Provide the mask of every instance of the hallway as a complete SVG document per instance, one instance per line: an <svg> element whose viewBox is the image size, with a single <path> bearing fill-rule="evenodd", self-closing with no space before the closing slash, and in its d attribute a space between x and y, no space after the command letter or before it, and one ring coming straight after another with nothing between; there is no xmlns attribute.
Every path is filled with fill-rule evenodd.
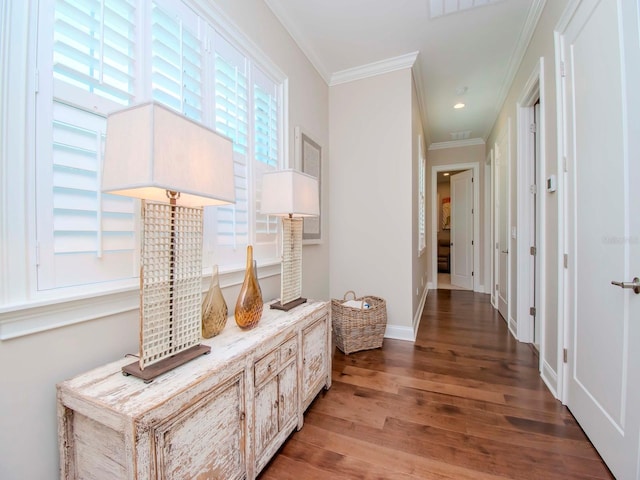
<svg viewBox="0 0 640 480"><path fill-rule="evenodd" d="M261 480L346 478L371 479L608 479L613 478L569 412L547 390L538 373L536 353L527 345L519 343L508 334L505 323L489 303L489 296L466 291L438 290L429 292L415 343L385 339L383 348L345 356L336 349L333 359L333 387L320 395L306 413L304 428L292 436L260 476Z"/></svg>

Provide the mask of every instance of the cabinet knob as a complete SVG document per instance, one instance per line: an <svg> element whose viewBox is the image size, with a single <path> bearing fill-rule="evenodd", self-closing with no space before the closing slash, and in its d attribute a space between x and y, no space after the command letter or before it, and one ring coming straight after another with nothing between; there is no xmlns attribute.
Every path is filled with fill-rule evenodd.
<svg viewBox="0 0 640 480"><path fill-rule="evenodd" d="M240 420L243 421L245 420L245 412L240 412Z"/></svg>

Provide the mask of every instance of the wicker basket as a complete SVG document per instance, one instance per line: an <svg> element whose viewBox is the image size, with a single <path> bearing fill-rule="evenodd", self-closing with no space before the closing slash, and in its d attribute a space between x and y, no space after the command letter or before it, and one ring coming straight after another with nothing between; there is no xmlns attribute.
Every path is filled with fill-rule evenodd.
<svg viewBox="0 0 640 480"><path fill-rule="evenodd" d="M387 321L386 304L384 299L373 296L368 296L357 298L353 291L347 291L342 300L332 299L331 303L332 311L332 327L335 345L346 354L358 351L377 348L382 346ZM369 304L370 308L355 308L343 305L350 293L356 301L362 300Z"/></svg>

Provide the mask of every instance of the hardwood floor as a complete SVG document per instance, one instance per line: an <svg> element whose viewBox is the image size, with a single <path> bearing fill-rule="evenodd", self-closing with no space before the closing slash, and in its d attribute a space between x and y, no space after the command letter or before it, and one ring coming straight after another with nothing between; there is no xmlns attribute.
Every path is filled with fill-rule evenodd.
<svg viewBox="0 0 640 480"><path fill-rule="evenodd" d="M506 324L490 305L488 296L467 291L437 290L429 293L415 344L385 339L383 348L345 355L336 349L333 359L333 387L321 394L306 412L304 428L292 435L261 475L261 480L316 479L606 479L613 478L568 410L552 397L539 377L537 356L530 346L517 342L507 331Z"/></svg>

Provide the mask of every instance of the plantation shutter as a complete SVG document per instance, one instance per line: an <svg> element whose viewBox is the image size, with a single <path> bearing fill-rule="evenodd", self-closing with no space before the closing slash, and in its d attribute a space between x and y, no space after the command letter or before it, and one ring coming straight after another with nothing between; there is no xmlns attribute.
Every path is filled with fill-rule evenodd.
<svg viewBox="0 0 640 480"><path fill-rule="evenodd" d="M421 252L426 246L426 159L424 155L422 144L422 138L420 135L419 140L419 158L418 191L418 251Z"/></svg>
<svg viewBox="0 0 640 480"><path fill-rule="evenodd" d="M204 70L203 45L200 20L198 16L190 10L183 8L178 12L171 12L168 7L160 6L154 2L152 11L151 30L151 86L153 99L177 111L198 122L203 122L203 75ZM180 4L173 7L178 8Z"/></svg>
<svg viewBox="0 0 640 480"><path fill-rule="evenodd" d="M256 194L255 207L256 245L264 244L276 246L279 218L260 214L260 208L262 177L264 173L278 169L279 137L278 118L278 92L276 84L271 80L258 68L254 66L252 76L254 88L253 92L255 145L254 150L254 187Z"/></svg>
<svg viewBox="0 0 640 480"><path fill-rule="evenodd" d="M247 83L248 69L248 59L221 36L216 34L214 44L214 63L215 127L216 131L231 138L233 142L234 158L234 176L237 202L233 205L215 207L216 227L216 257L230 259L230 263L243 263L245 248L250 242L249 209L249 171L248 158L249 144L248 87Z"/></svg>
<svg viewBox="0 0 640 480"><path fill-rule="evenodd" d="M100 194L100 184L107 112L129 104L134 97L135 45L135 8L126 0L83 1L56 0L53 13L53 56L39 65L45 68L50 61L53 74L53 87L49 96L40 94L38 100L43 108L38 121L40 138L36 148L37 266L38 291L135 277L137 273L135 266L137 245L135 231L134 203L131 199Z"/></svg>
<svg viewBox="0 0 640 480"><path fill-rule="evenodd" d="M124 106L129 105L133 97L134 87L135 8L128 0L56 0L54 18L53 77L75 87L113 101Z"/></svg>

